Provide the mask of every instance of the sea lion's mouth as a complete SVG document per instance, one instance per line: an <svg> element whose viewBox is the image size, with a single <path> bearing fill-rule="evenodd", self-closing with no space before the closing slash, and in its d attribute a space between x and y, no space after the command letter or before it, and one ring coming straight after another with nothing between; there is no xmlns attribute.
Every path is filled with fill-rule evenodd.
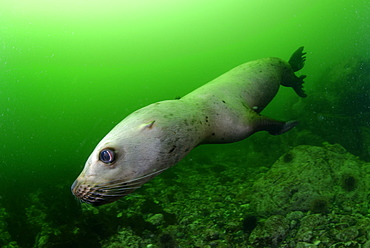
<svg viewBox="0 0 370 248"><path fill-rule="evenodd" d="M131 180L126 181L116 180L108 182L95 185L82 184L77 180L72 184L71 189L72 192L81 202L93 204L94 206L98 206L110 203L115 201L131 193L142 186L144 183L148 181L152 178L165 170L163 169Z"/></svg>
<svg viewBox="0 0 370 248"><path fill-rule="evenodd" d="M93 204L93 205L97 206L113 202L131 193L138 188L144 183L137 182L136 184L132 184L125 182L111 182L103 184L97 185L92 185L94 186L82 184L78 185L78 180L72 185L72 192L81 202Z"/></svg>

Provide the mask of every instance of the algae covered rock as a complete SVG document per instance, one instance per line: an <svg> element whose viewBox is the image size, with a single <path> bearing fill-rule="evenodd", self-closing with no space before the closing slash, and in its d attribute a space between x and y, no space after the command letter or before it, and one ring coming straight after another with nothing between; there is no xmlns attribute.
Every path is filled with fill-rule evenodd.
<svg viewBox="0 0 370 248"><path fill-rule="evenodd" d="M323 147L308 146L304 145L296 147L278 159L267 173L255 182L252 189L251 202L251 206L257 215L262 216L267 216L279 214L284 215L291 211L310 211L313 213L328 213L334 208L338 211L353 213L359 212L365 214L368 212L367 193L370 188L369 182L370 176L370 164L360 161L354 156L346 152L344 148L339 145L327 145Z"/></svg>
<svg viewBox="0 0 370 248"><path fill-rule="evenodd" d="M271 247L276 246L288 235L289 227L289 221L284 216L278 215L273 215L266 220L263 224L258 226L254 229L249 238L249 241L252 246L259 247Z"/></svg>

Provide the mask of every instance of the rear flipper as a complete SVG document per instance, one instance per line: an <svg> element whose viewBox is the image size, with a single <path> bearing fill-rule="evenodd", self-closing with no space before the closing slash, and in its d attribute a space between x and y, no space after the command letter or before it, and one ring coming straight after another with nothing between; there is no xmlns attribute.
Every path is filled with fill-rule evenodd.
<svg viewBox="0 0 370 248"><path fill-rule="evenodd" d="M279 135L284 133L290 130L300 123L297 121L290 121L286 122L275 120L271 118L263 116L259 116L261 117L257 120L255 131L267 131L271 134L274 135Z"/></svg>
<svg viewBox="0 0 370 248"><path fill-rule="evenodd" d="M304 52L303 51L304 47L302 46L303 47L299 47L292 55L289 60L289 63L293 71L295 72L302 69L304 66L305 60L306 62L306 56L305 58L306 53Z"/></svg>
<svg viewBox="0 0 370 248"><path fill-rule="evenodd" d="M303 68L305 61L306 61L305 52L303 52L304 47L303 46L299 48L292 54L292 55L289 60L289 65L291 66L293 73L289 73L286 74L286 76L281 84L288 87L292 87L297 94L301 97L304 98L307 96L304 91L303 88L304 78L306 78L305 74L298 77L294 74L294 71L295 72Z"/></svg>
<svg viewBox="0 0 370 248"><path fill-rule="evenodd" d="M297 94L299 96L303 98L307 97L307 96L303 89L303 86L304 80L302 79L306 78L306 75L302 75L298 77L295 76L294 81L293 79L293 84L291 86Z"/></svg>

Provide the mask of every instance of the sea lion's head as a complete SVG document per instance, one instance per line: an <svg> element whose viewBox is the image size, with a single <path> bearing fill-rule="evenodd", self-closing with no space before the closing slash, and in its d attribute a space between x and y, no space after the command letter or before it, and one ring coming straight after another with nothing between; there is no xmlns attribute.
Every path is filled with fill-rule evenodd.
<svg viewBox="0 0 370 248"><path fill-rule="evenodd" d="M82 172L73 184L71 188L72 193L83 202L90 203L94 205L101 205L115 201L124 196L128 195L143 184L162 172L176 162L173 156L167 152L169 151L173 152L174 149L169 135L162 134L166 129L160 126L155 120L149 120L141 121L136 118L127 118L110 131L107 135L96 147L88 159Z"/></svg>

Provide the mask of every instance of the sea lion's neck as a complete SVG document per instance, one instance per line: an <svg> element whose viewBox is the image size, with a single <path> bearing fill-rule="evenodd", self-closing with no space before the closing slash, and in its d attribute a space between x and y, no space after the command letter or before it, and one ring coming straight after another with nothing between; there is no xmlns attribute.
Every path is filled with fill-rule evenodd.
<svg viewBox="0 0 370 248"><path fill-rule="evenodd" d="M187 154L188 152L201 143L211 134L212 127L210 124L210 115L205 113L209 112L209 107L205 102L199 101L196 102L185 99L181 99L177 100L168 100L155 103L141 109L137 112L133 113L131 118L137 118L136 115L141 118L146 117L140 121L146 123L147 122L154 121L153 128L157 128L157 136L161 139L162 149L165 152L169 152L175 149L177 150L176 155L182 156L175 160L179 160Z"/></svg>

